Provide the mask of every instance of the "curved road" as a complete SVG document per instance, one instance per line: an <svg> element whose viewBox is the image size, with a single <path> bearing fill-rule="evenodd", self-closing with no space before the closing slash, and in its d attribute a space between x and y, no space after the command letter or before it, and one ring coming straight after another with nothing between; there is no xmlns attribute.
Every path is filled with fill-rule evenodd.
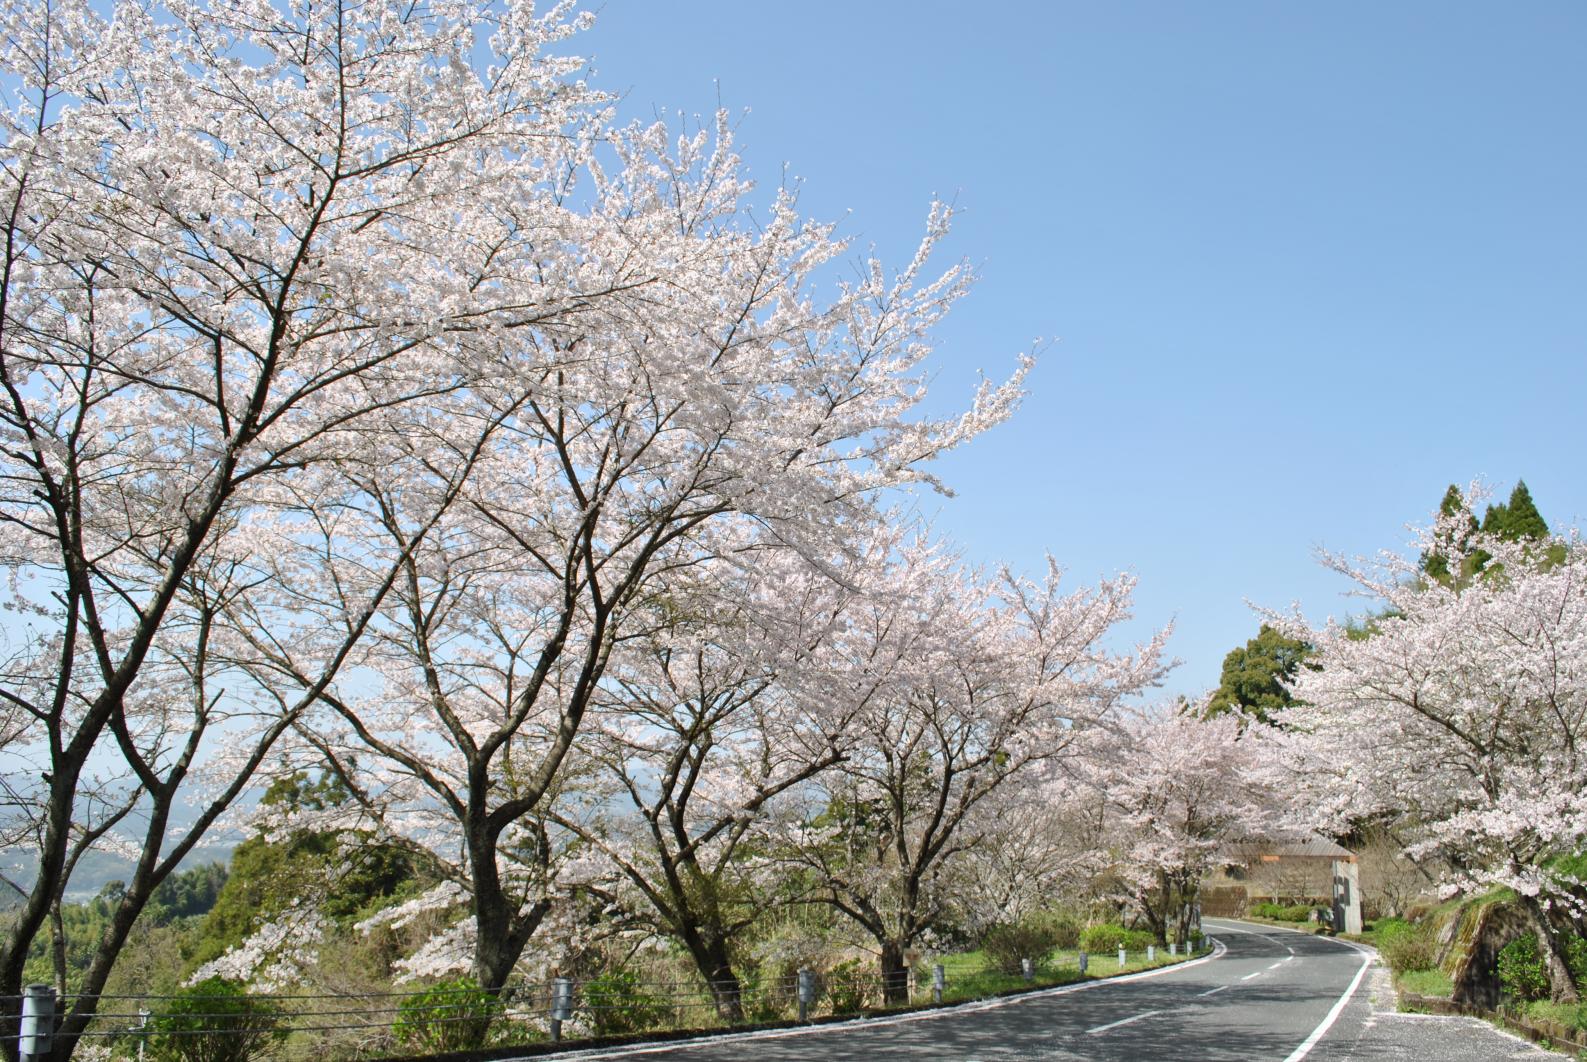
<svg viewBox="0 0 1587 1062"><path fill-rule="evenodd" d="M1213 955L1183 965L1112 980L1058 988L1009 999L897 1017L655 1045L570 1053L565 1058L636 1058L701 1062L752 1057L758 1062L851 1059L1039 1059L1126 1062L1147 1059L1181 1059L1340 1062L1346 1059L1472 1060L1553 1057L1476 1021L1465 1024L1400 1023L1368 1002L1370 954L1345 943L1293 931L1209 920L1206 929L1221 945Z"/></svg>

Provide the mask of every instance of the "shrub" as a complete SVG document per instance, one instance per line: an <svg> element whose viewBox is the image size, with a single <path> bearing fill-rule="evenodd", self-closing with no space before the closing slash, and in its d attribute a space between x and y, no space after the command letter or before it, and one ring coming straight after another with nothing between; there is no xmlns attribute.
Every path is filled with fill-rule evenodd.
<svg viewBox="0 0 1587 1062"><path fill-rule="evenodd" d="M1432 934L1424 928L1396 920L1386 925L1380 923L1376 936L1377 947L1386 964L1397 974L1411 971L1430 970L1437 966L1438 948Z"/></svg>
<svg viewBox="0 0 1587 1062"><path fill-rule="evenodd" d="M1564 939L1567 963L1573 979L1579 987L1587 988L1587 939L1579 935L1571 934Z"/></svg>
<svg viewBox="0 0 1587 1062"><path fill-rule="evenodd" d="M1525 1001L1547 999L1550 987L1547 972L1535 937L1529 933L1511 941L1500 951L1497 964L1498 977L1503 991L1514 999Z"/></svg>
<svg viewBox="0 0 1587 1062"><path fill-rule="evenodd" d="M1268 902L1252 904L1248 909L1249 914L1255 917L1276 920L1302 922L1309 920L1313 906L1305 904L1284 905Z"/></svg>
<svg viewBox="0 0 1587 1062"><path fill-rule="evenodd" d="M849 959L835 964L826 974L826 992L833 1014L856 1014L865 1006L867 999L868 979L861 967L861 959Z"/></svg>
<svg viewBox="0 0 1587 1062"><path fill-rule="evenodd" d="M261 1056L287 1035L281 1010L271 1001L249 995L242 985L216 976L180 990L163 1011L149 1019L148 1049L155 1059L173 1062L248 1062Z"/></svg>
<svg viewBox="0 0 1587 1062"><path fill-rule="evenodd" d="M1050 920L1037 917L1024 920L1020 922L995 925L987 931L982 941L982 948L993 968L1002 974L1017 975L1022 972L1021 959L1029 958L1039 965L1057 945L1058 934Z"/></svg>
<svg viewBox="0 0 1587 1062"><path fill-rule="evenodd" d="M1087 927L1080 935L1079 944L1081 949L1090 953L1115 952L1121 945L1129 952L1142 951L1155 940L1150 933L1139 930L1131 930L1116 924L1103 924Z"/></svg>
<svg viewBox="0 0 1587 1062"><path fill-rule="evenodd" d="M399 1042L427 1053L439 1053L480 1048L488 1034L491 1021L500 1012L501 1002L470 977L438 983L402 1000L393 1030Z"/></svg>
<svg viewBox="0 0 1587 1062"><path fill-rule="evenodd" d="M644 991L636 972L627 968L619 968L603 974L589 981L582 992L593 1031L598 1035L610 1035L641 1031L661 1025L670 1015L670 1008L665 1001Z"/></svg>

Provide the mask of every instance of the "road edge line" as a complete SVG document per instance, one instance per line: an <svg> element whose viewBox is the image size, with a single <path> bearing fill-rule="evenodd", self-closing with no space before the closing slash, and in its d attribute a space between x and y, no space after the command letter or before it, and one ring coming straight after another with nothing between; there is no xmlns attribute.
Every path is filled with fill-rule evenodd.
<svg viewBox="0 0 1587 1062"><path fill-rule="evenodd" d="M594 1060L647 1055L690 1046L783 1038L824 1033L847 1028L871 1028L908 1022L932 1020L995 1009L1028 1001L1145 979L1187 969L1221 958L1227 951L1225 944L1208 934L1215 947L1211 953L1202 957L1134 973L1081 982L1007 996L904 1014L782 1029L731 1033L615 1048L574 1049L543 1057L568 1060ZM505 1059L501 1062L517 1062L517 1059Z"/></svg>
<svg viewBox="0 0 1587 1062"><path fill-rule="evenodd" d="M1362 963L1352 981L1321 1022L1308 1036L1283 1062L1299 1062L1306 1057L1333 1025L1351 1000L1377 956L1375 951L1348 941L1343 941L1324 937L1361 955Z"/></svg>

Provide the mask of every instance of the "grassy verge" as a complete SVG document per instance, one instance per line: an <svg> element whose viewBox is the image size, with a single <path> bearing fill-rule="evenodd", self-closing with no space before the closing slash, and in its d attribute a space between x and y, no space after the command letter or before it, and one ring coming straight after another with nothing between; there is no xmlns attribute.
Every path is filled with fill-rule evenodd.
<svg viewBox="0 0 1587 1062"><path fill-rule="evenodd" d="M1587 1003L1557 1003L1546 1001L1537 1001L1526 1005L1525 1016L1535 1021L1553 1023L1578 1032L1587 1032Z"/></svg>
<svg viewBox="0 0 1587 1062"><path fill-rule="evenodd" d="M1127 953L1124 967L1120 967L1116 953L1094 953L1089 956L1087 971L1083 976L1079 969L1079 953L1075 950L1056 950L1035 963L1034 981L1028 982L1020 974L1008 975L993 969L987 956L981 950L943 955L937 959L944 967L945 981L944 1002L954 1002L985 998L1029 988L1048 987L1156 968L1184 961L1185 955L1170 956L1165 948L1159 948L1150 962L1143 951ZM930 983L929 976L919 979L923 990L920 994L929 997Z"/></svg>
<svg viewBox="0 0 1587 1062"><path fill-rule="evenodd" d="M1399 991L1422 996L1447 998L1453 995L1453 983L1449 976L1440 969L1407 971L1398 975L1396 980Z"/></svg>

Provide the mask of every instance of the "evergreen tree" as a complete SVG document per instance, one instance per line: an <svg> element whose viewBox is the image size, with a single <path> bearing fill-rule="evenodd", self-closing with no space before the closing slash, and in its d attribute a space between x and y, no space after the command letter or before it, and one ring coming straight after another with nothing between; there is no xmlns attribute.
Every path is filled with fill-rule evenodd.
<svg viewBox="0 0 1587 1062"><path fill-rule="evenodd" d="M1439 545L1422 555L1420 568L1431 580L1447 584L1454 576L1450 569L1449 552L1457 552L1465 556L1459 575L1462 581L1468 580L1486 564L1487 555L1481 551L1470 552L1471 539L1479 530L1478 522L1471 512L1458 486L1450 484L1439 506L1441 516L1456 518L1455 523L1459 530L1455 533L1446 533ZM1487 515L1490 519L1494 511L1490 508Z"/></svg>
<svg viewBox="0 0 1587 1062"><path fill-rule="evenodd" d="M1309 644L1286 636L1264 623L1256 637L1227 654L1223 663L1220 684L1208 704L1205 714L1209 717L1237 710L1250 714L1265 723L1275 724L1277 714L1294 703L1287 686L1312 650Z"/></svg>
<svg viewBox="0 0 1587 1062"><path fill-rule="evenodd" d="M296 897L321 895L320 908L329 916L349 923L362 915L372 903L394 895L427 876L413 855L403 849L380 841L364 831L298 830L276 840L257 835L242 842L233 852L230 871L204 921L190 958L194 967L215 958L243 940L255 928L286 909ZM328 771L316 781L305 771L272 782L260 803L291 809L324 810L342 805L351 795L342 782Z"/></svg>
<svg viewBox="0 0 1587 1062"><path fill-rule="evenodd" d="M1519 480L1514 488L1507 504L1488 507L1482 523L1482 531L1510 541L1518 541L1524 539L1536 541L1547 537L1549 533L1548 525L1537 508L1524 480Z"/></svg>

